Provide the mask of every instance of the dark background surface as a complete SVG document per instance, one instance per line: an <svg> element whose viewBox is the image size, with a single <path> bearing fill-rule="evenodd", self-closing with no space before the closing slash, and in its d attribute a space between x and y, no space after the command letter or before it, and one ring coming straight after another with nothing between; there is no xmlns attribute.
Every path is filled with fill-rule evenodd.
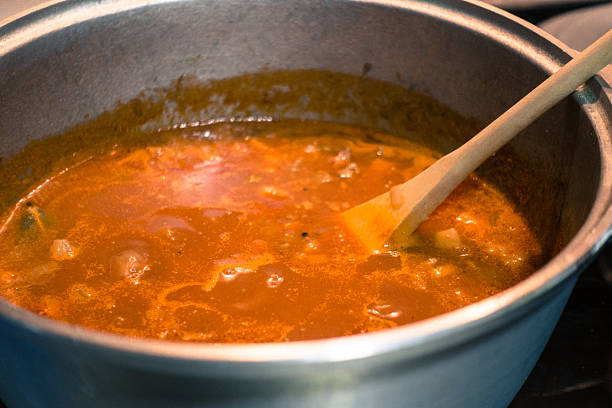
<svg viewBox="0 0 612 408"><path fill-rule="evenodd" d="M510 406L512 408L569 408L612 407L612 273L610 267L612 263L612 245L604 250L604 254L581 275L569 300L566 308L545 350L528 379Z"/></svg>
<svg viewBox="0 0 612 408"><path fill-rule="evenodd" d="M504 9L534 24L538 24L542 21L556 15L582 8L610 3L610 0L480 0L485 2Z"/></svg>
<svg viewBox="0 0 612 408"><path fill-rule="evenodd" d="M581 276L562 316L548 344L530 376L510 406L510 408L589 408L612 407L612 245L603 251L603 253ZM559 0L484 0L490 3L503 8L535 24L553 16L587 6L598 5L610 2L597 0L585 1ZM24 7L28 7L43 1L28 1L0 0L0 20ZM0 400L0 408L5 408Z"/></svg>

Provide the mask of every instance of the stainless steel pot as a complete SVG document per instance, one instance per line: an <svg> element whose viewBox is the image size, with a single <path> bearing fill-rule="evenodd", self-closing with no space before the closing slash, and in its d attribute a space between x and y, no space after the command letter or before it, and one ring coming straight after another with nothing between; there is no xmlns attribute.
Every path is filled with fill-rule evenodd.
<svg viewBox="0 0 612 408"><path fill-rule="evenodd" d="M541 207L540 217L532 217L539 231L547 237L555 256L533 276L508 290L466 308L403 327L369 334L306 342L248 345L194 345L141 340L90 331L45 319L0 300L0 398L10 407L64 407L347 406L502 407L509 403L533 367L560 314L578 276L608 238L612 221L611 89L600 79L594 79L535 123L512 143L513 150L544 179L527 206ZM569 59L562 45L534 27L483 3L458 1L240 0L197 1L177 0L68 0L53 3L21 18L5 21L0 31L0 156L9 157L31 140L45 137L112 107L118 99L127 100L147 88L161 87L183 74L193 74L202 79L221 78L264 69L313 68L360 74L365 63L372 67L368 75L424 91L463 114L488 122Z"/></svg>

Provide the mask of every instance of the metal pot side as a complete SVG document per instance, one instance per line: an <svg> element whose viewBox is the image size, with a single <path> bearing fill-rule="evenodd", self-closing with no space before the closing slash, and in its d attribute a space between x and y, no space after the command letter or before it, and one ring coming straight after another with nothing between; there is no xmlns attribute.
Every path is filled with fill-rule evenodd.
<svg viewBox="0 0 612 408"><path fill-rule="evenodd" d="M552 109L511 144L516 153L533 166L549 187L535 191L530 218L549 240L555 256L533 276L510 289L471 306L415 324L371 334L307 342L254 345L192 345L123 338L50 321L0 301L0 396L9 407L73 407L326 406L507 406L532 369L564 307L578 275L608 238L611 221L611 93L605 82L594 78L582 90ZM47 136L113 107L117 100L128 100L144 89L164 86L185 73L204 79L222 78L265 69L324 69L360 75L365 62L372 66L371 76L421 90L463 114L488 122L569 59L561 45L535 28L484 4L468 1L300 1L296 0L152 1L136 0L59 1L0 27L0 156L9 157L31 140Z"/></svg>

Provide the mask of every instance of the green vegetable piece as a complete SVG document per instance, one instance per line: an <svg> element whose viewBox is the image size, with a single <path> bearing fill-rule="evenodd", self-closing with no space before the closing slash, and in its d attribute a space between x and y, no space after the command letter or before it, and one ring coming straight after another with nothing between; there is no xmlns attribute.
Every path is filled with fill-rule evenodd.
<svg viewBox="0 0 612 408"><path fill-rule="evenodd" d="M51 224L48 215L39 207L29 202L28 202L20 220L20 229L21 233L18 238L18 242L31 242L36 240L43 234L50 229Z"/></svg>

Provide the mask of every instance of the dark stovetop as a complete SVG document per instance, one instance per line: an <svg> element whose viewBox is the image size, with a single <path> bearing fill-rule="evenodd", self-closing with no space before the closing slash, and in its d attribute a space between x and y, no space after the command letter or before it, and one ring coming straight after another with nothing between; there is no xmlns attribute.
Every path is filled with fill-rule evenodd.
<svg viewBox="0 0 612 408"><path fill-rule="evenodd" d="M504 9L534 24L538 24L542 21L555 15L590 6L605 4L610 2L610 0L480 0L485 2Z"/></svg>
<svg viewBox="0 0 612 408"><path fill-rule="evenodd" d="M572 408L576 407L587 408L612 407L612 245L608 245L604 252L580 277L557 326L549 342L537 364L509 408Z"/></svg>

